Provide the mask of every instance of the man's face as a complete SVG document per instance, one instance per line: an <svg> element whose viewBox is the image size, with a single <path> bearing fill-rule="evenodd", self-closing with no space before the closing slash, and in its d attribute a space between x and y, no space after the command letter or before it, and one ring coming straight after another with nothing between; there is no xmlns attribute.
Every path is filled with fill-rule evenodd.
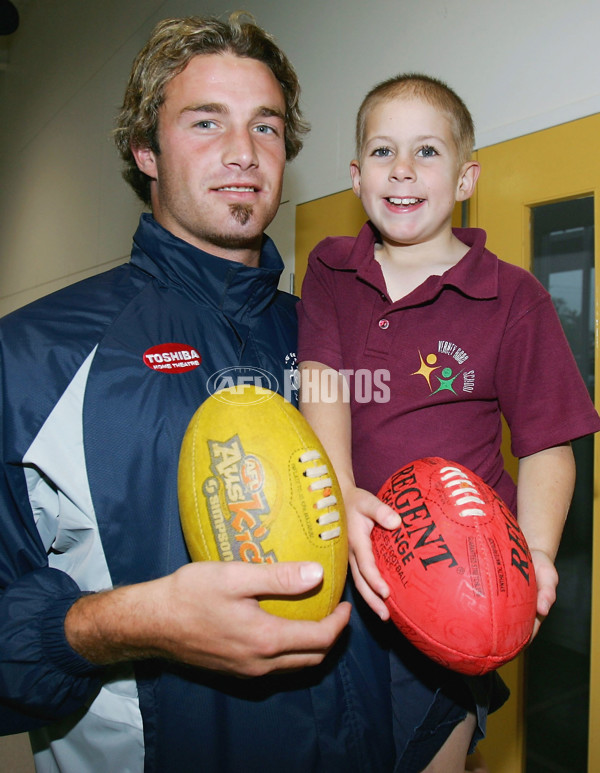
<svg viewBox="0 0 600 773"><path fill-rule="evenodd" d="M279 206L285 161L284 128L285 102L281 87L269 68L263 62L226 53L196 56L166 87L164 101L159 110L158 134L159 154L147 149L133 149L139 168L152 178L152 208L155 219L174 235L212 254L257 266L264 230L274 217Z"/></svg>

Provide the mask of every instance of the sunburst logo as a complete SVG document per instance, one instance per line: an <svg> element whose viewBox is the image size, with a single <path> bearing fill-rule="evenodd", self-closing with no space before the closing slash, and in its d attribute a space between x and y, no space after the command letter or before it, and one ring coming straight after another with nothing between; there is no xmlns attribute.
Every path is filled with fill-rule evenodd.
<svg viewBox="0 0 600 773"><path fill-rule="evenodd" d="M473 392L475 374L473 370L466 371L462 368L456 372L454 368L447 364L449 356L461 364L468 359L468 355L461 349L444 341L439 341L438 352L432 352L425 355L418 349L419 368L409 375L421 376L426 382L431 396L444 391L448 391L456 395L460 391ZM462 373L463 378L459 379Z"/></svg>

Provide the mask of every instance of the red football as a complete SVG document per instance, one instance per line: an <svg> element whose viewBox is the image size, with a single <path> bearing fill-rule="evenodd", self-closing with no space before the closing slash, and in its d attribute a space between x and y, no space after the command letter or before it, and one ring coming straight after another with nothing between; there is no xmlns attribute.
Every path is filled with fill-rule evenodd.
<svg viewBox="0 0 600 773"><path fill-rule="evenodd" d="M433 457L419 460L393 474L382 487L378 496L402 516L402 526L394 532L376 526L372 533L374 555L380 572L390 588L390 595L386 602L393 621L406 638L429 657L446 667L465 674L477 675L493 670L515 657L530 640L536 613L536 583L530 552L516 519L498 495L476 475L460 464Z"/></svg>

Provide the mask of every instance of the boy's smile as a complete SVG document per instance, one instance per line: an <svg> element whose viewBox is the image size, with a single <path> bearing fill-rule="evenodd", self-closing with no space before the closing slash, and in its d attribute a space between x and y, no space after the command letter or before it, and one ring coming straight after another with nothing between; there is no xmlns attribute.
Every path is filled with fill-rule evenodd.
<svg viewBox="0 0 600 773"><path fill-rule="evenodd" d="M404 207L413 206L424 201L421 199L408 198L398 199L390 197L388 200L390 203L396 206L402 206Z"/></svg>
<svg viewBox="0 0 600 773"><path fill-rule="evenodd" d="M414 97L399 97L375 105L367 119L364 145L360 160L351 162L351 171L354 191L360 197L367 214L380 232L383 242L389 246L422 245L432 246L438 239L447 249L447 241L452 238L450 227L455 202L471 196L479 167L471 162L460 165L451 119L445 112L425 101Z"/></svg>

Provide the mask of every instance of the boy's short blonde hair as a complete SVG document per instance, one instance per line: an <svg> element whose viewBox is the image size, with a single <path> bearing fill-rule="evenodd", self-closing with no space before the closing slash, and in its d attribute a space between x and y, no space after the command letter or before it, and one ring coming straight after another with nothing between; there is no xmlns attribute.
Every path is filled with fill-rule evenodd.
<svg viewBox="0 0 600 773"><path fill-rule="evenodd" d="M473 151L475 137L474 124L470 112L459 96L443 81L421 73L404 73L377 84L365 97L358 111L356 125L356 156L360 158L364 146L367 117L378 104L400 98L410 99L414 98L423 100L447 114L451 121L460 164L469 160Z"/></svg>

